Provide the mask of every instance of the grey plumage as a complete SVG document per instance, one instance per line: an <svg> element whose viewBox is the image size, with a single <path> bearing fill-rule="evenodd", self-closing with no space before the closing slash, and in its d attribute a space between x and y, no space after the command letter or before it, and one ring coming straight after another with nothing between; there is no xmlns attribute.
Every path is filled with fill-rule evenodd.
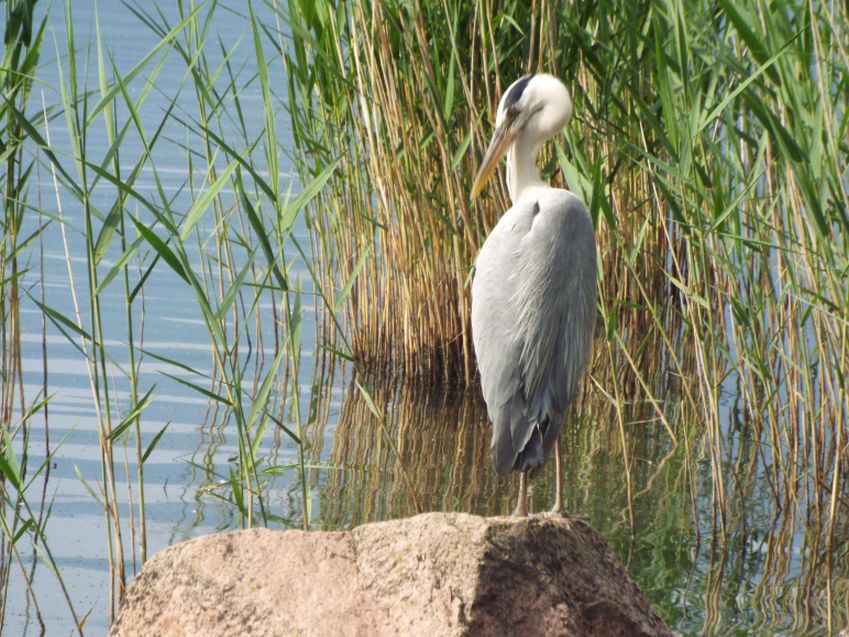
<svg viewBox="0 0 849 637"><path fill-rule="evenodd" d="M503 476L513 469L526 470L542 466L558 436L568 406L573 399L590 356L596 300L596 256L592 224L587 210L577 197L568 191L550 189L542 198L514 206L504 214L485 242L477 259L472 289L472 331L484 397L493 426L492 461L497 472Z"/></svg>
<svg viewBox="0 0 849 637"><path fill-rule="evenodd" d="M553 448L559 470L560 457L556 444L568 407L575 397L590 358L596 303L596 247L591 219L584 204L570 191L552 188L540 180L535 162L542 142L561 131L571 117L572 103L567 89L558 79L546 74L520 78L508 88L498 107L494 132L473 185L472 196L477 196L505 153L507 157L507 184L513 206L504 214L486 240L478 256L472 288L472 333L484 397L493 426L491 453L495 470L503 476L514 470L522 471L517 514L527 515L527 479L543 466ZM556 474L555 512L563 511L560 470Z"/></svg>

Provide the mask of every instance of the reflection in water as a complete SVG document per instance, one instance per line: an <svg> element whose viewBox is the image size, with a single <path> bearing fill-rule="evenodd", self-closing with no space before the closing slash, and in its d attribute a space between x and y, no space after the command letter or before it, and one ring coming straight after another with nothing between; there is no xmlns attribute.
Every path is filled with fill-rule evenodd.
<svg viewBox="0 0 849 637"><path fill-rule="evenodd" d="M615 411L610 402L589 394L581 414L570 418L560 439L564 456L564 494L567 511L584 515L602 533L668 623L684 634L772 634L783 631L793 634L825 634L830 590L833 620L841 626L847 614L846 506L831 532L819 523L829 502L808 498L801 487L794 502L776 502L774 475L765 464L768 457L754 432L733 422L725 436L726 454L722 467L729 492L724 520L713 494L709 451L703 436L693 424L697 415L670 404L663 407L679 443L675 444L650 404L632 404L622 409L630 482L624 476L625 456ZM349 387L335 429L327 476L318 493L322 529L348 528L364 522L409 516L419 511L464 511L483 515L508 514L515 498L517 479L497 479L488 460L490 431L483 403L476 395L419 392L408 387L381 386L374 390L375 404L385 406L386 425L379 424L357 387ZM538 511L550 507L554 487L552 462L534 483L533 508Z"/></svg>
<svg viewBox="0 0 849 637"><path fill-rule="evenodd" d="M511 494L504 484L499 484L489 465L489 436L484 406L480 400L460 394L419 393L408 387L377 386L373 391L374 404L386 406L386 423L383 427L373 415L358 389L352 385L349 389L336 426L329 463L338 468L331 472L320 496L323 527L330 528L349 527L363 522L408 516L420 511L443 510L489 514L507 511Z"/></svg>

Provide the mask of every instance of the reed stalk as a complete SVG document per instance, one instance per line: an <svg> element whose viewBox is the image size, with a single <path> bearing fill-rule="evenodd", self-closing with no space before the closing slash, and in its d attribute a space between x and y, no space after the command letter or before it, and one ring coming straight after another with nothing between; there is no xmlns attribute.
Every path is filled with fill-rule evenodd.
<svg viewBox="0 0 849 637"><path fill-rule="evenodd" d="M173 13L142 3L127 3L127 14L156 41L130 69L115 65L96 18L92 47L76 39L71 2L64 3L65 44L57 46L56 102L31 115L27 108L44 25L7 33L0 118L4 211L0 254L0 371L3 383L0 399L0 629L12 578L21 573L38 622L46 620L21 543L27 541L58 580L76 632L85 628L46 540L50 517L28 489L47 472L58 445L52 438L43 461L31 457L31 419L46 412L50 388L25 396L21 359L21 302L30 303L73 343L85 362L99 435L100 477L84 483L102 510L113 615L128 577L124 564L148 558L145 466L169 425L153 430L146 415L161 383L177 383L209 402L191 464L196 522L209 501L223 502L234 526L274 525L335 528L432 509L496 513L510 510L513 485L492 475L468 322L472 265L482 241L510 202L500 180L474 203L467 196L501 93L525 72L551 71L572 89L577 119L542 152L542 175L584 199L596 226L600 269L596 346L589 377L562 434L567 508L590 516L669 622L684 633L779 632L834 634L849 622L845 539L849 530L849 407L844 370L849 369L849 198L846 124L849 17L838 3L649 0L584 3L448 0L256 3L240 7L181 0ZM150 277L170 277L176 295L195 309L211 355L202 370L145 344L145 294ZM24 294L29 251L40 232L21 234L33 211L60 226L68 273L65 315L55 310L53 293ZM158 159L162 146L181 155L188 176L176 195L166 192ZM148 119L149 100L164 69L182 78L157 118ZM28 199L33 166L51 176L56 204ZM224 13L246 25L242 39L226 44L215 37L213 24ZM330 451L323 453L324 429L337 418L332 392L340 376L346 383ZM124 303L117 328L107 320L105 292L117 285ZM291 120L297 183L286 176L285 109ZM551 470L540 476L531 500L538 509L551 499ZM143 358L169 368L154 384L140 372ZM310 343L305 312L315 310L317 324ZM58 153L55 135L66 135L71 154ZM85 255L72 253L75 231L83 237ZM277 498L282 474L289 493ZM85 273L71 263L84 255Z"/></svg>
<svg viewBox="0 0 849 637"><path fill-rule="evenodd" d="M467 193L500 96L509 82L526 72L548 71L563 77L572 90L577 120L545 151L541 168L553 184L567 186L585 200L595 223L600 255L600 316L587 410L604 401L613 406L628 485L634 481L625 405L647 405L673 445L683 444L689 502L711 501L710 531L716 567L708 586L717 596L729 565L728 544L747 517L733 510L759 470L766 472L776 511L800 510L816 522L810 538L826 565L823 612L810 610L833 632L836 609L847 604L834 596L836 548L845 517L847 397L845 382L849 252L847 109L847 16L844 7L796 1L771 3L645 1L592 3L445 2L289 3L285 17L294 27L287 55L290 106L301 172L307 174L329 164L340 153L345 160L312 211L321 238L323 289L338 290L352 273L359 270L343 312L358 363L408 381L476 385L468 322L470 265L489 228L509 205L501 182L481 202L469 203ZM720 630L719 597L710 597L704 630ZM780 517L779 543L793 538L795 516ZM742 441L756 443L758 460L739 465ZM774 583L789 575L787 566L777 561L764 577ZM700 484L693 462L708 462L709 482ZM636 528L631 503L639 489L628 487L630 528Z"/></svg>

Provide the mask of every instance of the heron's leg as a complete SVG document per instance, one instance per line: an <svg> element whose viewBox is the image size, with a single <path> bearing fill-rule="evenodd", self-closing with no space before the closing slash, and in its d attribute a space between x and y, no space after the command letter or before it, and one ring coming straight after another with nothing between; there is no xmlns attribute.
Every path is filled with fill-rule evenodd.
<svg viewBox="0 0 849 637"><path fill-rule="evenodd" d="M527 502L527 492L529 476L528 478L529 471L522 471L520 474L520 483L519 496L517 506L514 512L514 517L525 517L528 515Z"/></svg>
<svg viewBox="0 0 849 637"><path fill-rule="evenodd" d="M563 515L562 486L561 461L561 454L559 440L554 444L555 458L555 501L550 513L556 515Z"/></svg>

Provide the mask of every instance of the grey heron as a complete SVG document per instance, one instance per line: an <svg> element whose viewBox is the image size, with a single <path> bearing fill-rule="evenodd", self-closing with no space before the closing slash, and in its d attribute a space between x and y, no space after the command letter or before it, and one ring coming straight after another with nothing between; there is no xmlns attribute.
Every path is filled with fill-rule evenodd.
<svg viewBox="0 0 849 637"><path fill-rule="evenodd" d="M521 472L519 497L515 515L526 516L528 480L543 467L553 448L555 452L556 489L553 513L562 513L562 479L558 437L569 405L575 397L590 358L596 310L596 245L591 217L582 201L569 190L552 188L540 179L535 163L542 144L563 129L572 116L572 102L567 88L554 76L542 74L520 78L509 87L499 103L494 133L472 187L472 198L476 198L506 152L508 190L513 205L499 220L477 255L472 286L472 336L488 415L493 424L491 454L494 470L501 476L515 470Z"/></svg>

